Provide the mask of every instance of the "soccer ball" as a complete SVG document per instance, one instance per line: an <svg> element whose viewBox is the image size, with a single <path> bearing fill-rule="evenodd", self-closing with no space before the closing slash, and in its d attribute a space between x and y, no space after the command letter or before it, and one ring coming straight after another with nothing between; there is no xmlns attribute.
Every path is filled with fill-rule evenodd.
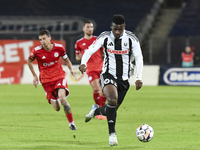
<svg viewBox="0 0 200 150"><path fill-rule="evenodd" d="M142 142L149 142L151 139L152 141L152 139L154 135L154 131L152 127L146 124L143 124L139 126L136 130L136 137Z"/></svg>

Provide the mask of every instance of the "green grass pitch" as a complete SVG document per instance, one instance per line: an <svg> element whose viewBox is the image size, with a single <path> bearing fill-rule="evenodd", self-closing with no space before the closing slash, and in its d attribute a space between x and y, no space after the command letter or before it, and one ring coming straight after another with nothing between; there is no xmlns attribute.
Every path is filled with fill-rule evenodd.
<svg viewBox="0 0 200 150"><path fill-rule="evenodd" d="M122 105L118 110L116 127L118 142L118 146L114 147L110 147L108 141L108 134L107 121L94 119L87 123L84 122L84 115L89 112L93 103L92 90L89 85L81 86L73 85L69 85L70 95L67 99L72 108L75 123L78 129L77 131L71 131L68 126L68 122L64 114L63 108L58 112L55 111L52 106L48 104L43 90L40 84L37 89L32 85L0 85L0 150L85 150L105 150L109 149L128 150L134 149L135 150L200 150L200 144L200 87L180 86L144 86L138 91L136 91L134 86L131 86ZM152 141L145 143L140 142L135 135L135 131L138 126L145 123L153 127L155 133Z"/></svg>

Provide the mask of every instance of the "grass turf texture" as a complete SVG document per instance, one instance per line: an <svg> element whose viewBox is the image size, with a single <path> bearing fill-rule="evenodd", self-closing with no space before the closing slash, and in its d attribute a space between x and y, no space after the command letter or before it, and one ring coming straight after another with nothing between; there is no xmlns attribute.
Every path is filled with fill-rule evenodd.
<svg viewBox="0 0 200 150"><path fill-rule="evenodd" d="M70 95L67 99L71 105L76 125L78 129L77 131L73 131L69 130L68 123L63 111L63 107L59 112L55 111L52 106L48 104L43 90L40 84L37 89L32 85L0 85L0 149L5 150L23 150L25 149L36 150L101 150L111 149L140 150L195 150L200 149L200 111L199 98L200 96L199 87L163 86L159 86L155 87L147 86L142 87L138 92L133 85L128 92L122 105L118 110L116 127L118 142L118 146L114 147L110 147L108 143L108 130L106 121L94 119L87 123L84 122L84 115L89 112L93 103L92 94L92 90L90 86L69 86ZM149 143L143 143L138 140L135 135L135 131L138 126L143 123L151 125L155 131L154 138Z"/></svg>

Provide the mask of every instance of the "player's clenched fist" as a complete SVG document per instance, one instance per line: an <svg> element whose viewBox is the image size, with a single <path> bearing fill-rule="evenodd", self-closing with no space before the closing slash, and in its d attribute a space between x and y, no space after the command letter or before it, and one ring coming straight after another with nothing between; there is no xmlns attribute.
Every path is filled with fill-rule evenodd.
<svg viewBox="0 0 200 150"><path fill-rule="evenodd" d="M135 82L136 86L136 90L139 90L142 86L143 82L140 80L138 80Z"/></svg>
<svg viewBox="0 0 200 150"><path fill-rule="evenodd" d="M87 68L85 64L81 64L79 67L79 71L80 70L82 74L86 71Z"/></svg>

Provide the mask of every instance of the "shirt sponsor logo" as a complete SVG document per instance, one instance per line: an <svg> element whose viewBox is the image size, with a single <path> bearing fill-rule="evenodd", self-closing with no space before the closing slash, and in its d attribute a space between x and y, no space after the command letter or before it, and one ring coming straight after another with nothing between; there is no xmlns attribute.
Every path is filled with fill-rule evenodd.
<svg viewBox="0 0 200 150"><path fill-rule="evenodd" d="M128 54L129 53L129 49L125 50L112 50L108 49L106 50L110 53L117 54Z"/></svg>
<svg viewBox="0 0 200 150"><path fill-rule="evenodd" d="M56 60L55 62L45 63L43 63L43 66L50 66L58 62Z"/></svg>
<svg viewBox="0 0 200 150"><path fill-rule="evenodd" d="M173 85L200 85L200 68L170 68L172 69L168 69L165 73L164 72L163 79L166 84Z"/></svg>

